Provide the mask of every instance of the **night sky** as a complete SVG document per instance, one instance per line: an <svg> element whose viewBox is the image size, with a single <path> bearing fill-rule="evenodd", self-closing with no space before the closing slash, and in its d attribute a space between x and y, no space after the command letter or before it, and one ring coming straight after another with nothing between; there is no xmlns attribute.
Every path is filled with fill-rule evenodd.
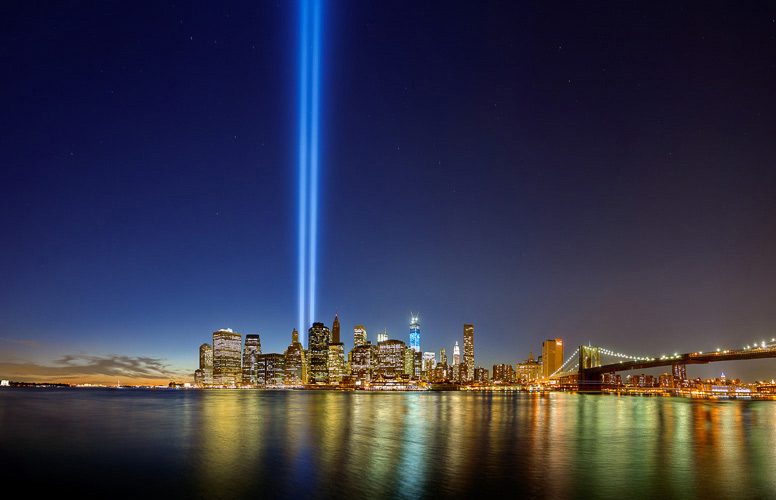
<svg viewBox="0 0 776 500"><path fill-rule="evenodd" d="M317 319L330 326L337 311L347 349L351 349L353 324L364 324L373 343L379 330L408 343L410 311L419 312L422 350L451 352L466 323L474 323L476 364L521 363L548 338L563 338L568 356L581 343L648 356L739 347L776 336L776 4L769 2L621 2L604 5L543 2L373 2L336 0L324 4L323 37ZM260 334L264 352L284 352L297 321L298 7L296 2L16 2L4 5L0 19L0 103L0 377L15 380L192 381L199 349L220 327ZM689 367L687 375L759 379L776 377L776 359Z"/></svg>

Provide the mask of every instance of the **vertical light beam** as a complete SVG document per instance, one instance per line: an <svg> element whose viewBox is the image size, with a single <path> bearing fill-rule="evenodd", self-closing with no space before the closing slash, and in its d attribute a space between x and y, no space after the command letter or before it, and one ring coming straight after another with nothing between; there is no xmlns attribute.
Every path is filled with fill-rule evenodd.
<svg viewBox="0 0 776 500"><path fill-rule="evenodd" d="M308 89L309 79L307 49L309 45L308 34L309 2L302 0L300 4L299 75L299 168L298 214L299 220L298 243L298 297L299 331L303 334L305 330L306 294L306 286L307 272L306 268L307 250L307 229L308 155L307 142L308 132Z"/></svg>
<svg viewBox="0 0 776 500"><path fill-rule="evenodd" d="M318 154L320 108L319 104L320 84L320 50L321 40L322 6L319 0L300 0L299 103L299 190L298 273L299 301L298 308L300 332L304 332L314 320L315 316L317 237L318 211Z"/></svg>
<svg viewBox="0 0 776 500"><path fill-rule="evenodd" d="M321 24L321 0L314 1L312 37L312 64L310 134L310 202L309 207L310 211L309 252L309 299L308 303L309 311L309 322L313 323L315 316L317 243L318 213L318 168L319 110Z"/></svg>

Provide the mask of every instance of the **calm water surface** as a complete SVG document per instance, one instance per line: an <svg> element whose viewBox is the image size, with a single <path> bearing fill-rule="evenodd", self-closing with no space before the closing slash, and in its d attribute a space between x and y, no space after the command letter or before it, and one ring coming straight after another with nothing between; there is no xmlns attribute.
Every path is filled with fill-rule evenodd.
<svg viewBox="0 0 776 500"><path fill-rule="evenodd" d="M0 474L6 493L14 482L35 493L107 498L169 497L178 498L423 498L446 497L623 498L776 498L776 401L718 401L556 393L544 394L378 393L319 391L239 391L59 389L0 389Z"/></svg>

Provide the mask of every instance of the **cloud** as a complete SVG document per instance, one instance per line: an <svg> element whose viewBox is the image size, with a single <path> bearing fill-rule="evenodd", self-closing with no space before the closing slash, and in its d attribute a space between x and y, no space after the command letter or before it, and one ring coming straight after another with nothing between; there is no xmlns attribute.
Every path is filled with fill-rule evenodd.
<svg viewBox="0 0 776 500"><path fill-rule="evenodd" d="M0 362L0 373L5 377L18 377L43 381L61 380L62 381L73 380L90 381L123 379L164 380L173 380L192 377L188 372L171 367L164 359L140 356L135 357L116 355L67 354L47 364L31 362L16 362L4 361Z"/></svg>
<svg viewBox="0 0 776 500"><path fill-rule="evenodd" d="M29 346L34 347L43 347L42 345L37 342L33 341L18 340L1 337L0 336L0 340L2 340L8 342L20 344Z"/></svg>

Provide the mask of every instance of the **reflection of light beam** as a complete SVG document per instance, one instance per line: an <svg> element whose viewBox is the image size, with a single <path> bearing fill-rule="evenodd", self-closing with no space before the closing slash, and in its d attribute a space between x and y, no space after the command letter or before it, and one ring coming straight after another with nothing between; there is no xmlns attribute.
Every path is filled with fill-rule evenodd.
<svg viewBox="0 0 776 500"><path fill-rule="evenodd" d="M311 0L300 0L300 52L299 121L299 205L298 258L299 274L298 278L299 298L298 308L300 333L304 331L314 320L315 310L315 296L318 184L319 89L320 71L321 5L319 1Z"/></svg>

